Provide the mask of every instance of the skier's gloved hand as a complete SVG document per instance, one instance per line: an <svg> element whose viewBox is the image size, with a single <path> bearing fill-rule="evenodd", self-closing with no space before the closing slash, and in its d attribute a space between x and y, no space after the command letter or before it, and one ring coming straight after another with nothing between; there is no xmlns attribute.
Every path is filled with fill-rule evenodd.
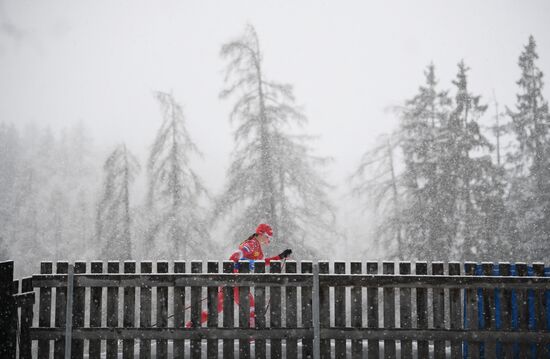
<svg viewBox="0 0 550 359"><path fill-rule="evenodd" d="M292 250L291 249L287 249L285 250L278 256L282 259L284 259L288 257L292 254Z"/></svg>

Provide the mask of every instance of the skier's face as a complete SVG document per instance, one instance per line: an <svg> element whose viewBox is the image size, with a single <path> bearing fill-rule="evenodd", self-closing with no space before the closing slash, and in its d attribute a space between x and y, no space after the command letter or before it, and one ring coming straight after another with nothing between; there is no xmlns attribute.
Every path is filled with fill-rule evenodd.
<svg viewBox="0 0 550 359"><path fill-rule="evenodd" d="M258 241L259 241L261 245L267 245L271 242L270 241L269 237L264 234L262 234L258 236Z"/></svg>

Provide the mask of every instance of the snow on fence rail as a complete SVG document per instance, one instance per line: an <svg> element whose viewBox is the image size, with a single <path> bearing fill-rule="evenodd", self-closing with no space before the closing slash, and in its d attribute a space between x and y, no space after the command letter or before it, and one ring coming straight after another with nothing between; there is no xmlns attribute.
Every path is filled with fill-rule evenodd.
<svg viewBox="0 0 550 359"><path fill-rule="evenodd" d="M550 277L543 264L473 263L405 262L383 262L381 266L376 262L317 262L272 262L267 274L264 262L256 262L251 273L248 262L241 262L237 274L231 261L217 262L207 261L205 274L202 261L192 261L189 268L180 260L170 265L165 261L139 263L139 274L135 262L97 262L56 263L54 275L52 262L41 262L41 274L13 281L13 262L1 262L0 319L0 358L63 357L70 351L71 357L117 358L120 349L124 358L200 357L205 342L207 358L216 358L220 349L223 358L233 358L237 339L240 358L250 357L252 349L256 357L280 358L285 350L287 358L318 356L322 358L345 357L350 348L352 357L377 357L396 358L398 351L403 358L413 357L413 350L419 358L427 358L431 352L435 358L539 356L550 357ZM199 322L202 310L209 311L208 322L198 328L185 328L186 321ZM255 299L255 328L249 328L249 291ZM218 289L223 291L223 312L217 315ZM240 305L234 304L234 286L239 286Z"/></svg>

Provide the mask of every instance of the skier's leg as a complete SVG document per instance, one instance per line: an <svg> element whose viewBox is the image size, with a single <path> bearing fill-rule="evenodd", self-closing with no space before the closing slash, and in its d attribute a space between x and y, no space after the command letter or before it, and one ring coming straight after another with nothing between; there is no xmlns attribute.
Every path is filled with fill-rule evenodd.
<svg viewBox="0 0 550 359"><path fill-rule="evenodd" d="M223 291L223 287L220 287L218 292L218 296L217 311L219 313L223 311L223 297L224 299ZM206 311L202 311L201 314L200 324L202 325L204 323L208 320L208 312ZM191 321L188 321L185 326L186 328L190 328L194 326L193 325Z"/></svg>
<svg viewBox="0 0 550 359"><path fill-rule="evenodd" d="M254 328L255 326L255 305L254 296L249 291L250 314L250 318L249 322L250 324L250 328Z"/></svg>

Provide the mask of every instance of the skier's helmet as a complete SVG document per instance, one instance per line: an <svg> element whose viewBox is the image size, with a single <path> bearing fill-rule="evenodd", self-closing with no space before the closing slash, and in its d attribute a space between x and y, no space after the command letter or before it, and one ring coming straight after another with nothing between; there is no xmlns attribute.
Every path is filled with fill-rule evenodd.
<svg viewBox="0 0 550 359"><path fill-rule="evenodd" d="M270 225L264 223L260 223L256 229L256 234L260 235L264 235L268 237L270 240L273 235L273 231Z"/></svg>

